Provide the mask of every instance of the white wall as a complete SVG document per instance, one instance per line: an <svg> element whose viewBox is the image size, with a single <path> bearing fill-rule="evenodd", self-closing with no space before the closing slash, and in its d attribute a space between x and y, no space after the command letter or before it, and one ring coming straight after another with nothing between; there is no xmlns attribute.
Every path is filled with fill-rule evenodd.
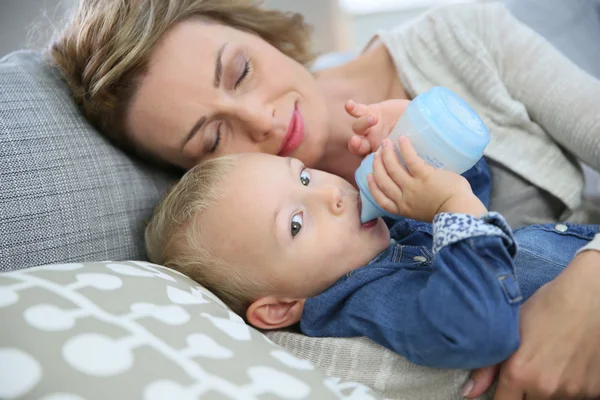
<svg viewBox="0 0 600 400"><path fill-rule="evenodd" d="M52 34L54 28L60 21L65 13L75 2L75 0L0 0L0 57L14 50L25 48L41 48L47 43Z"/></svg>
<svg viewBox="0 0 600 400"><path fill-rule="evenodd" d="M483 2L492 0L380 0L376 3L381 5L373 7L375 0L265 0L265 6L302 13L308 22L314 26L315 49L322 52L356 50L364 46L374 33L380 29L390 29L418 16L432 7L457 2ZM371 12L365 12L363 4L369 6L375 10Z"/></svg>

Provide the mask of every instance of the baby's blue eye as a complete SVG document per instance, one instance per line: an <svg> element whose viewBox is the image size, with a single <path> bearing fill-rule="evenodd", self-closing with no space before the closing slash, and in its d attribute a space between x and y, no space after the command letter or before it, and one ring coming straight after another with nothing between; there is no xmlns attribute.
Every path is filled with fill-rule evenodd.
<svg viewBox="0 0 600 400"><path fill-rule="evenodd" d="M308 186L310 182L311 178L310 173L305 169L303 169L300 174L300 180L301 182L304 186Z"/></svg>
<svg viewBox="0 0 600 400"><path fill-rule="evenodd" d="M302 227L303 219L302 213L298 213L300 214L297 214L292 217L291 228L291 236L293 237L297 235L300 231Z"/></svg>

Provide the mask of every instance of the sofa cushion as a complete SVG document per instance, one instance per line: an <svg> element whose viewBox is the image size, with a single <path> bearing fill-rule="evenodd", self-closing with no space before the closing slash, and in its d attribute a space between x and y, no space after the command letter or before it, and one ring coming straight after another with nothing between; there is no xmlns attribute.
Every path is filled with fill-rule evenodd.
<svg viewBox="0 0 600 400"><path fill-rule="evenodd" d="M143 232L144 224L149 218L155 205L173 178L128 156L110 144L87 122L72 101L67 87L61 80L57 71L45 63L40 53L28 51L19 51L0 58L0 255L0 271L58 262L136 259L144 259Z"/></svg>
<svg viewBox="0 0 600 400"><path fill-rule="evenodd" d="M377 395L364 385L324 376L311 362L296 357L273 343L225 307L209 292L190 279L170 269L143 262L103 262L98 263L52 265L0 273L0 320L6 329L0 329L0 398L73 399L253 399L378 399Z"/></svg>

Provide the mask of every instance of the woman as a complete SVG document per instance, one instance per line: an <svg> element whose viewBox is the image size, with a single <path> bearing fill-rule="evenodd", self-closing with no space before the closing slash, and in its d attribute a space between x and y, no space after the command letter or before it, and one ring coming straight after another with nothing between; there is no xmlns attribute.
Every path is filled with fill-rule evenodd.
<svg viewBox="0 0 600 400"><path fill-rule="evenodd" d="M600 169L600 120L596 112L600 83L581 72L544 41L514 19L499 5L462 5L438 10L411 24L377 35L359 57L344 65L311 74L306 67L312 59L308 43L308 29L300 16L263 10L244 0L89 0L83 2L71 23L50 49L87 118L115 143L153 161L186 169L204 159L232 153L257 151L299 158L308 166L332 172L351 181L362 157L375 148L368 138L351 133L353 106L348 100L369 104L392 98L410 99L434 85L448 86L468 101L483 118L493 135L487 151L495 187L490 208L504 213L514 227L534 221L565 219L581 202L583 180L573 155ZM595 337L600 320L597 316L578 340L523 334L523 345L501 369L501 381L520 391L501 395L508 399L574 391L583 395L600 395L595 378L600 371L600 346L575 361L570 359ZM583 251L566 271L524 306L523 327L534 335L543 323L544 331L575 325L581 330L581 318L568 309L547 307L560 295L577 300L589 315L600 316L600 279L598 251ZM538 378L549 374L549 360L556 365L596 365L590 380L559 373L556 385L537 387ZM489 385L493 369L476 372L471 396ZM514 372L516 367L524 368L522 358L534 353L538 358L526 380ZM555 361L544 350L560 344L569 348Z"/></svg>

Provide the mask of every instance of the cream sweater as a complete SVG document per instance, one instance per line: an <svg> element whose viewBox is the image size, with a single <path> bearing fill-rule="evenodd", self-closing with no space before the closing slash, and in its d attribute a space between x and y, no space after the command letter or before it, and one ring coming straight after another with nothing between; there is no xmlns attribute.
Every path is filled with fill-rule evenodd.
<svg viewBox="0 0 600 400"><path fill-rule="evenodd" d="M405 90L413 97L437 85L445 86L463 97L479 114L491 132L491 141L484 154L562 200L571 210L581 203L584 182L582 172L575 158L579 158L600 171L600 82L578 68L535 32L516 20L502 4L488 3L484 4L462 4L438 8L418 19L388 32L379 32L379 36L391 54Z"/></svg>
<svg viewBox="0 0 600 400"><path fill-rule="evenodd" d="M600 81L582 71L533 30L516 20L501 3L461 4L438 8L409 23L387 32L382 31L377 34L392 56L401 81L408 94L413 97L437 85L445 86L463 97L478 113L490 130L491 140L484 154L507 167L532 183L556 196L572 210L581 204L584 184L583 174L577 160L579 159L600 171ZM600 234L586 249L600 249Z"/></svg>

